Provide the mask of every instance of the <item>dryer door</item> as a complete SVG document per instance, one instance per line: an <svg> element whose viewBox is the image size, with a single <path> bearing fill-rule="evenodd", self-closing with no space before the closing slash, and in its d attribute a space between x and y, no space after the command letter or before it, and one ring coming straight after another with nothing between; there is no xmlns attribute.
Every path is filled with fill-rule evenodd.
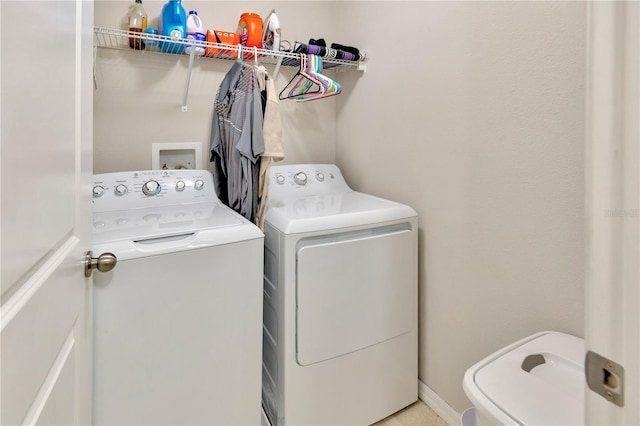
<svg viewBox="0 0 640 426"><path fill-rule="evenodd" d="M297 249L297 362L302 365L309 365L346 354L381 342L410 331L415 324L417 289L417 235L408 223L399 228L398 226L377 228L363 232L333 235L301 240Z"/></svg>

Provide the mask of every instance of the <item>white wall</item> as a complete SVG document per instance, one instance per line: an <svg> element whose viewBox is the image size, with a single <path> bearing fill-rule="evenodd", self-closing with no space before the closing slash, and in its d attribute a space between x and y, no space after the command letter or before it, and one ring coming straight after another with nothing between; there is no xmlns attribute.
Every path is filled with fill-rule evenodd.
<svg viewBox="0 0 640 426"><path fill-rule="evenodd" d="M406 203L417 209L420 219L420 340L419 371L421 380L459 412L470 405L461 388L464 371L477 361L506 344L539 330L554 329L581 336L583 332L584 138L586 4L578 2L345 2L342 17L357 17L357 25L341 25L337 28L371 53L366 75L348 75L352 87L339 97L336 159L350 183L357 189Z"/></svg>
<svg viewBox="0 0 640 426"><path fill-rule="evenodd" d="M306 41L311 37L366 48L370 56L368 73L332 74L345 88L341 96L304 104L282 101L287 162L337 162L354 188L409 204L420 213L420 379L459 412L469 405L460 385L465 370L481 358L508 343L539 330L552 329L583 335L584 130L586 5L582 2L184 2L185 8L198 9L206 26L234 30L241 12L252 10L265 16L274 6L282 23L284 39ZM149 168L152 142L200 141L208 153L212 98L230 63L207 59L198 61L192 77L188 114L179 112L187 58L100 50L98 65L98 88L95 93L95 172ZM96 26L114 27L125 16L129 2L97 1ZM158 16L163 1L143 1L150 16ZM295 70L287 69L277 83L280 90Z"/></svg>
<svg viewBox="0 0 640 426"><path fill-rule="evenodd" d="M94 95L94 172L99 173L151 168L151 144L155 142L202 142L205 167L211 169L208 161L213 99L220 83L232 65L231 61L202 58L196 59L191 79L187 114L180 111L187 73L188 57L145 52L99 49L96 71L97 85ZM283 39L305 42L333 32L332 7L322 2L307 3L301 2L249 2L184 0L182 3L187 12L191 9L197 10L206 28L235 31L241 13L249 11L259 13L264 19L273 7L284 27ZM297 103L290 101L281 101L286 158L284 163L322 162L335 163L335 97L318 102ZM126 18L129 6L133 1L102 0L95 3L95 26L126 29ZM143 5L149 17L149 26L155 27L165 0L144 0ZM297 70L283 66L275 88L280 91ZM313 19L303 19L313 10Z"/></svg>

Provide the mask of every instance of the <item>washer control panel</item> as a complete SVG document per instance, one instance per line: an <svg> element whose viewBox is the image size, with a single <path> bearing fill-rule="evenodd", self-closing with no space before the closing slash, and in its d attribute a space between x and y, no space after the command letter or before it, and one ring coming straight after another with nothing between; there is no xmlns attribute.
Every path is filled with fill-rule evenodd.
<svg viewBox="0 0 640 426"><path fill-rule="evenodd" d="M95 212L162 206L218 200L214 188L212 175L207 170L152 170L98 174L94 175L92 194Z"/></svg>
<svg viewBox="0 0 640 426"><path fill-rule="evenodd" d="M270 171L270 198L275 197L276 199L281 197L302 196L318 195L345 191L350 190L337 166L329 164L300 164L294 165L271 166Z"/></svg>

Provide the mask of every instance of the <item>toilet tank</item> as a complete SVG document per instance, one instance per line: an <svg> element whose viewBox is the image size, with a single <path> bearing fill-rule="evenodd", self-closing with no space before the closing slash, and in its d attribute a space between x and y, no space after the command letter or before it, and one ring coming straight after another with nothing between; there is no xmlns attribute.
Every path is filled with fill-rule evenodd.
<svg viewBox="0 0 640 426"><path fill-rule="evenodd" d="M546 331L535 334L514 343L481 360L466 371L463 382L464 391L476 408L476 425L584 425L584 406L585 382L584 367L585 348L583 339L563 333Z"/></svg>

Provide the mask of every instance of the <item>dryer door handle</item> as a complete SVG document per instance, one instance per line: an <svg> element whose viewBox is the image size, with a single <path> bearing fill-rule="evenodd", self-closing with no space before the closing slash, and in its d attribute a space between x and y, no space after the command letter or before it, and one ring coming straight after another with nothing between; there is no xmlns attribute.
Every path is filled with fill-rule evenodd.
<svg viewBox="0 0 640 426"><path fill-rule="evenodd" d="M94 269L96 269L101 272L107 272L112 270L116 266L117 262L117 257L113 253L107 252L103 253L95 259L91 250L85 254L84 267L84 271L85 277L91 277Z"/></svg>

